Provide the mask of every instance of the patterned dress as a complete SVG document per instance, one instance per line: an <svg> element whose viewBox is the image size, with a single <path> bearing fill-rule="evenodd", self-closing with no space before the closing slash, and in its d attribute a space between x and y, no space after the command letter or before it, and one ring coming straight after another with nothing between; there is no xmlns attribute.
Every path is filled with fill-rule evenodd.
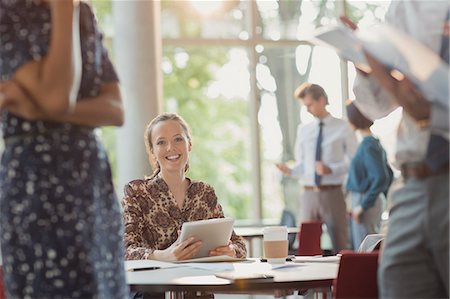
<svg viewBox="0 0 450 299"><path fill-rule="evenodd" d="M0 171L0 232L5 284L8 298L125 298L129 295L126 286L123 263L123 230L120 206L114 192L109 164L105 151L92 128L68 124L24 120L3 110L0 117L5 144ZM41 59L47 53L51 29L51 17L49 7L41 1L21 0L0 0L0 80L8 80L21 65L28 61ZM102 84L117 81L117 76L102 44L102 36L99 32L91 8L83 2L80 9L80 28L83 64L82 80L78 99L84 99L97 95Z"/></svg>
<svg viewBox="0 0 450 299"><path fill-rule="evenodd" d="M216 218L223 218L224 214L213 189L210 185L200 181L191 181L186 193L184 204L181 210L177 205L173 196L164 180L159 175L152 179L134 180L125 186L125 195L122 203L124 212L125 234L126 259L148 259L154 250L162 250L167 248L177 240L179 231L184 222ZM246 248L244 240L233 232L231 240L235 247L237 257L242 258L246 257Z"/></svg>

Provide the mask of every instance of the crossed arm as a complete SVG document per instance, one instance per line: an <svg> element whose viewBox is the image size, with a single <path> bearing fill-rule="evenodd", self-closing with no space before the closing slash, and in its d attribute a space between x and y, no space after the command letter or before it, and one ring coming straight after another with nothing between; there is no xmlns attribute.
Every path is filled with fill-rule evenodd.
<svg viewBox="0 0 450 299"><path fill-rule="evenodd" d="M74 102L75 102L81 76L81 54L79 36L79 11L73 0L60 0L58 1L47 1L51 10L51 17L52 29L48 53L40 61L31 61L27 62L18 68L14 74L11 80L22 89L32 103L44 114L50 116L60 115L67 112ZM0 100L0 108L7 108L11 105L18 105L10 102L15 100L4 95ZM4 93L2 83L0 91Z"/></svg>
<svg viewBox="0 0 450 299"><path fill-rule="evenodd" d="M120 90L118 82L112 82L103 84L98 95L94 97L82 99L76 103L73 109L69 112L65 114L55 115L50 115L37 106L25 92L16 82L11 80L0 82L0 88L8 104L4 106L9 112L26 119L31 120L39 120L59 122L66 122L78 125L93 127L106 126L110 125L121 126L124 121L124 115Z"/></svg>

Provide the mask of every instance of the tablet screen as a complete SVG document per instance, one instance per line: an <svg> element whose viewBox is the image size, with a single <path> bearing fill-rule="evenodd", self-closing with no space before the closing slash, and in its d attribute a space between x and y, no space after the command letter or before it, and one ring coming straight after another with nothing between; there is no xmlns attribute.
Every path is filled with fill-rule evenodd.
<svg viewBox="0 0 450 299"><path fill-rule="evenodd" d="M231 237L233 226L234 220L231 218L217 218L213 219L210 219L183 223L181 231L181 242L191 237L195 237L196 240L202 240L202 245L198 253L192 258L204 257L208 256L209 251L214 249L220 246L226 246Z"/></svg>

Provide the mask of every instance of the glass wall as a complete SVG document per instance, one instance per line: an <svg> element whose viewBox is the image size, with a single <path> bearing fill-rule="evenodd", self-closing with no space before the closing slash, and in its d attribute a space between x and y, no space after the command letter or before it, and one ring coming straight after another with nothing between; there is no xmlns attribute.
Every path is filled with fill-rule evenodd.
<svg viewBox="0 0 450 299"><path fill-rule="evenodd" d="M193 150L192 176L209 181L215 187L226 212L239 219L257 218L261 217L274 222L278 221L285 206L297 215L298 209L299 186L297 180L283 178L275 167L276 162L294 160L293 148L299 120L308 121L313 117L304 113L300 114L299 105L292 96L295 88L304 81L311 80L323 85L330 94L332 109L338 117L342 116L342 106L339 58L331 50L317 49L300 40L320 26L336 23L336 4L331 1L237 1L163 1L161 25L164 54L163 66L164 78L164 98L167 110L177 111L185 117L193 120L191 124L194 132L202 132L199 137L205 144ZM222 132L222 125L229 127L227 138L220 134L204 135L205 126L215 132ZM195 161L203 161L199 157L214 158L206 159L210 165L200 171L196 171ZM219 148L236 154L230 156L222 154ZM259 205L261 210L259 214L249 210ZM221 58L216 44L222 45L223 53ZM224 103L232 103L233 109L228 109ZM252 157L258 157L256 165L252 164ZM217 121L208 123L213 114ZM258 176L258 181L251 180L251 176ZM190 45L197 45L201 48L191 49ZM202 109L206 101L208 109ZM235 131L232 127L241 128Z"/></svg>
<svg viewBox="0 0 450 299"><path fill-rule="evenodd" d="M329 112L337 117L343 117L343 102L347 96L345 91L352 88L354 72L352 65L343 63L333 51L319 47L314 47L303 40L314 30L322 26L337 23L337 17L345 8L351 18L362 26L368 26L383 19L389 1L347 1L346 5L340 1L261 0L193 1L181 1L163 0L161 4L161 28L163 53L161 69L164 81L164 110L180 113L192 127L193 139L189 177L209 182L215 189L226 214L242 221L264 219L270 222L278 222L282 211L285 207L298 215L300 190L298 180L281 177L274 164L281 161L293 163L294 157L293 149L298 125L313 119L293 97L293 91L301 82L309 81L321 84L330 96ZM111 45L113 36L110 1L93 0L101 25L107 35L107 44ZM104 134L108 146L112 148L114 132L107 129Z"/></svg>
<svg viewBox="0 0 450 299"><path fill-rule="evenodd" d="M176 112L183 116L192 129L193 141L193 147L190 156L190 169L188 176L194 179L206 181L214 187L220 201L224 206L226 213L240 219L249 218L251 193L250 136L248 112L250 87L249 82L249 61L247 52L244 48L230 47L193 47L165 46L163 50L163 57L162 68L164 76L164 103L166 111Z"/></svg>

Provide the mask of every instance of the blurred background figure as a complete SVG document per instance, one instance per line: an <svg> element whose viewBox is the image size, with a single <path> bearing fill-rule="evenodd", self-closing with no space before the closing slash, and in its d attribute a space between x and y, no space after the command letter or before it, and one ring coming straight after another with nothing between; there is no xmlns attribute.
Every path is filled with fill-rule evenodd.
<svg viewBox="0 0 450 299"><path fill-rule="evenodd" d="M362 140L350 165L346 189L350 191L351 203L351 209L349 209L351 217L351 237L353 249L358 249L361 243L368 234L376 234L380 231L381 215L386 199L386 195L389 187L393 179L393 173L387 161L386 154L378 139L373 136L370 128L373 122L365 117L358 109L353 101L348 101L346 105L347 117L352 128L361 135Z"/></svg>
<svg viewBox="0 0 450 299"><path fill-rule="evenodd" d="M121 211L114 191L108 159L102 145L94 132L94 128L103 125L122 125L123 114L117 76L102 43L102 35L97 29L96 21L90 7L84 2L74 4L72 0L45 1L23 0L0 0L0 88L1 122L5 146L0 167L0 212L1 242L5 284L8 298L126 298L128 294L124 274Z"/></svg>
<svg viewBox="0 0 450 299"><path fill-rule="evenodd" d="M351 160L357 147L357 140L349 125L346 121L332 117L326 109L328 98L324 89L317 84L303 83L294 91L294 97L302 102L307 108L308 112L316 118L313 122L299 127L296 142L296 164L292 169L284 164L277 164L278 169L286 176L299 176L303 181L305 190L302 199L301 222L319 220L325 223L333 245L333 249L335 253L347 248L347 241L348 237L346 204L344 198L342 187Z"/></svg>

